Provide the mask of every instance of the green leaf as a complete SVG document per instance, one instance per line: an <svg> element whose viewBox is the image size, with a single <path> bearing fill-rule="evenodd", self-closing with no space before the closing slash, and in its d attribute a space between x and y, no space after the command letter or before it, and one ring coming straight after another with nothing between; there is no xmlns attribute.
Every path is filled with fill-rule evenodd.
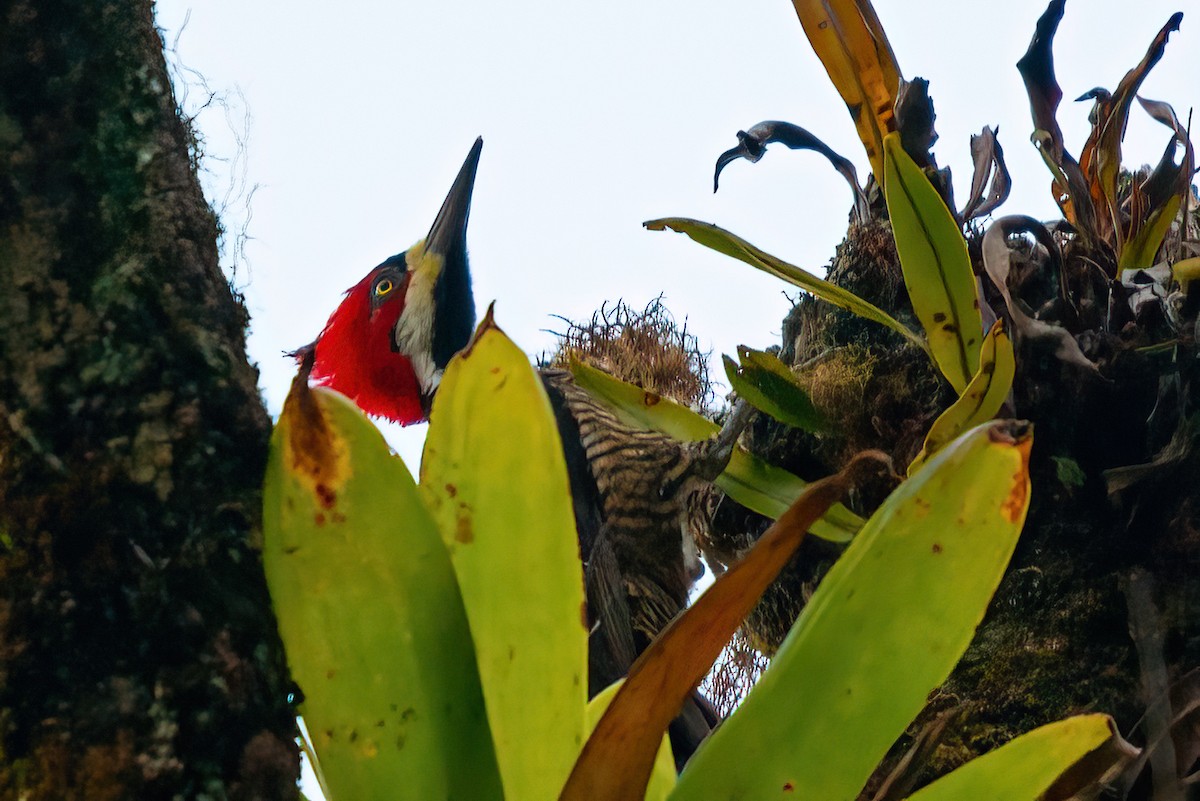
<svg viewBox="0 0 1200 801"><path fill-rule="evenodd" d="M612 407L627 424L659 431L682 441L706 440L720 429L716 424L697 413L671 400L621 381L574 359L570 365L576 383ZM715 483L737 502L767 517L778 519L804 491L807 483L787 471L769 464L739 448L734 450L729 464ZM814 535L833 542L848 542L862 526L864 520L841 504L836 504L811 528Z"/></svg>
<svg viewBox="0 0 1200 801"><path fill-rule="evenodd" d="M979 370L961 396L935 421L926 437L922 450L909 466L907 474L911 475L935 453L964 432L991 419L999 412L1011 389L1015 373L1015 360L1012 342L1004 330L1004 321L999 319L984 339Z"/></svg>
<svg viewBox="0 0 1200 801"><path fill-rule="evenodd" d="M669 737L664 733L661 738L659 749L656 753L652 770L645 794L645 801L664 801L668 798L676 783L676 769ZM588 702L587 709L587 722L589 734L594 730L624 682L623 679L606 688Z"/></svg>
<svg viewBox="0 0 1200 801"><path fill-rule="evenodd" d="M1180 284L1182 291L1187 292L1189 283L1196 280L1200 280L1200 257L1192 257L1180 260L1171 266L1172 278Z"/></svg>
<svg viewBox="0 0 1200 801"><path fill-rule="evenodd" d="M983 333L975 281L965 241L952 214L919 166L904 152L899 133L893 133L884 138L885 195L905 282L915 313L924 328L935 363L960 395L978 369L980 345Z"/></svg>
<svg viewBox="0 0 1200 801"><path fill-rule="evenodd" d="M434 402L422 465L421 490L452 556L474 641L486 706L507 799L556 799L584 740L587 679L587 637L582 574L567 474L556 424L543 386L524 353L494 325L490 309L470 345L448 364Z"/></svg>
<svg viewBox="0 0 1200 801"><path fill-rule="evenodd" d="M959 801L966 798L975 801L1038 801L1066 771L1115 740L1118 745L1108 758L1103 758L1087 772L1098 779L1120 753L1128 754L1130 748L1117 736L1112 719L1102 713L1072 717L1046 725L1018 737L999 748L977 758L928 785L909 797L909 801Z"/></svg>
<svg viewBox="0 0 1200 801"><path fill-rule="evenodd" d="M732 388L749 404L786 425L812 432L827 431L828 422L813 404L808 394L798 381L794 373L773 354L738 346L739 364L727 356L723 357L726 374Z"/></svg>
<svg viewBox="0 0 1200 801"><path fill-rule="evenodd" d="M467 622L450 559L406 467L391 452L379 432L349 400L327 389L308 389L302 376L293 386L273 435L264 490L264 568L291 671L305 696L302 711L332 800L500 798L502 794Z"/></svg>
<svg viewBox="0 0 1200 801"><path fill-rule="evenodd" d="M1136 235L1124 243L1118 262L1118 270L1150 268L1154 265L1154 259L1182 204L1182 196L1174 195L1167 200L1164 205L1152 211Z"/></svg>
<svg viewBox="0 0 1200 801"><path fill-rule="evenodd" d="M878 452L867 452L836 475L813 483L787 512L760 538L751 550L716 581L688 610L671 622L634 664L628 677L588 741L559 801L604 801L639 797L647 784L661 736L692 690L697 686L742 621L793 554L814 521L854 484L864 464L887 459Z"/></svg>
<svg viewBox="0 0 1200 801"><path fill-rule="evenodd" d="M686 235L698 243L716 251L737 259L799 287L819 298L838 307L883 325L898 333L911 343L933 356L925 340L882 310L852 293L791 264L785 262L757 248L748 242L713 224L686 218L663 218L642 223L648 230L659 231L669 229Z"/></svg>
<svg viewBox="0 0 1200 801"><path fill-rule="evenodd" d="M1028 456L1032 440L1027 423L995 421L968 432L933 457L927 466L892 493L821 582L769 667L738 710L702 745L681 775L673 800L748 798L801 797L834 801L855 798L884 754L923 707L930 692L945 680L969 643L1010 558L1024 522L1029 496Z"/></svg>

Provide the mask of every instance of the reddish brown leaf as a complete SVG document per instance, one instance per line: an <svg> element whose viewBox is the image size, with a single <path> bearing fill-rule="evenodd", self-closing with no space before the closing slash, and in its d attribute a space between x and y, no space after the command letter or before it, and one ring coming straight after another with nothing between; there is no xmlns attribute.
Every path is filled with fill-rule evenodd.
<svg viewBox="0 0 1200 801"><path fill-rule="evenodd" d="M562 801L631 801L642 798L663 733L693 689L698 685L739 625L799 545L807 530L865 474L888 463L886 456L870 450L857 456L841 473L813 483L765 534L745 557L718 579L687 611L668 626L634 664L624 684L588 740L561 795Z"/></svg>
<svg viewBox="0 0 1200 801"><path fill-rule="evenodd" d="M1127 72L1110 98L1098 97L1095 123L1081 155L1080 165L1089 183L1091 197L1101 200L1109 218L1101 226L1115 233L1115 248L1119 254L1127 237L1121 221L1117 192L1117 181L1121 160L1121 144L1127 123L1129 110L1138 89L1149 72L1162 57L1170 33L1178 29L1183 15L1177 11L1159 31L1139 64Z"/></svg>

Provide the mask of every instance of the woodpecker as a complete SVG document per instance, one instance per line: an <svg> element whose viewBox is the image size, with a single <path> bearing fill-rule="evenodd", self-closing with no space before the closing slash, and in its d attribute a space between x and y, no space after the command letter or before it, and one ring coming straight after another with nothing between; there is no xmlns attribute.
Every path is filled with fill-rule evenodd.
<svg viewBox="0 0 1200 801"><path fill-rule="evenodd" d="M466 246L466 231L474 184L483 142L477 137L426 237L404 252L385 260L347 291L316 340L291 354L299 359L312 355L311 377L317 384L333 388L353 400L365 413L406 425L427 421L434 394L449 360L469 343L476 321Z"/></svg>
<svg viewBox="0 0 1200 801"><path fill-rule="evenodd" d="M724 468L749 414L744 404L718 436L703 442L682 443L658 433L629 427L560 370L542 369L541 375L552 405L566 457L585 579L589 621L589 695L594 695L625 674L637 656L686 604L688 588L701 571L696 543L712 516L713 481ZM312 361L311 378L352 398L366 413L406 425L427 420L433 396L449 358L468 344L476 320L464 237L482 141L476 140L427 237L407 251L384 261L348 291L316 340L292 354L302 361ZM706 701L697 694L671 728L677 763L680 767L719 719Z"/></svg>

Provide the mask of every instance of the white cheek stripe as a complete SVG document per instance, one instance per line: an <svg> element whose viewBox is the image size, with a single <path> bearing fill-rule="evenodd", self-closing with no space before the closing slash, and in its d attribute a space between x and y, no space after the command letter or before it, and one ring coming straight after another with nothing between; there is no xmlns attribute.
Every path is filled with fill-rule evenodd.
<svg viewBox="0 0 1200 801"><path fill-rule="evenodd" d="M394 332L394 340L398 351L409 359L424 394L431 395L440 382L442 371L435 366L432 355L433 326L435 313L433 292L443 264L442 256L425 253L424 240L409 248L406 254L406 262L409 275L404 310L397 322Z"/></svg>

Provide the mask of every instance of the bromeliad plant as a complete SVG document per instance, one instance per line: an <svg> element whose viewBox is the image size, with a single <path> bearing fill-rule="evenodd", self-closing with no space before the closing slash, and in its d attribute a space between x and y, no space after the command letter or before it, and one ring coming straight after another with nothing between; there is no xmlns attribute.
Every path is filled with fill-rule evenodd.
<svg viewBox="0 0 1200 801"><path fill-rule="evenodd" d="M1049 719L1083 703L1118 709L1129 726L1149 701L1077 666L1091 661L1114 665L1135 655L1156 669L1155 686L1166 687L1168 670L1187 672L1195 656L1163 658L1146 635L1127 637L1124 599L1108 594L1142 560L1165 566L1191 526L1195 475L1195 284L1200 262L1181 256L1200 251L1189 201L1196 158L1185 129L1168 105L1137 98L1172 133L1159 165L1137 173L1122 172L1120 140L1137 88L1160 57L1180 15L1173 16L1113 93L1094 91L1093 129L1078 163L1065 151L1054 114L1061 96L1053 71L1051 46L1065 3L1051 1L1019 67L1028 87L1038 148L1051 169L1064 222L1045 224L1019 215L996 220L981 238L970 220L997 208L1009 189L1002 153L991 129L971 141L976 170L968 203L957 214L948 182L927 151L933 139L931 110L918 79L906 85L868 0L793 0L806 32L852 114L873 170L862 188L845 161L810 133L788 123L766 122L739 133L739 145L718 158L717 173L742 156L756 163L772 141L823 153L852 186L855 198L850 233L831 273L868 286L861 273L887 284L890 254L870 250L883 225L872 221L886 208L907 294L922 332L890 316L904 304L888 305L890 284L874 296L887 310L760 250L714 225L680 217L650 221L647 228L673 230L801 287L813 297L892 329L927 355L958 398L935 420L938 390L927 383L905 386L877 402L857 385L816 408L840 415L831 428L856 447L887 447L911 460L908 475L918 479L947 441L998 412L1005 403L1046 424L1041 463L1048 488L1060 488L1055 501L1042 508L1036 539L1018 566L1038 587L1036 600L1010 599L1013 608L995 611L990 641L951 685L967 702L992 707L978 727L1004 738L1013 720ZM874 371L853 349L896 350L892 341L852 333L806 300L795 309L792 349L809 388L836 388L837 374L822 387L820 373L801 362L828 358L857 377ZM730 379L762 377L746 399L788 426L802 426L803 403L756 362L743 360ZM782 452L795 463L841 464L846 452L827 445L838 437L795 437ZM1168 754L1176 720L1146 725L1147 742L1168 744L1152 776L1156 793L1180 780ZM1090 616L1097 629L1085 635L1053 622L1077 614ZM1164 597L1195 592L1186 576L1172 576ZM1193 637L1195 618L1184 616L1168 625L1183 638ZM1026 641L1055 642L1044 655L1029 658ZM962 228L973 234L977 263L973 270ZM890 362L906 368L917 354L907 349ZM1152 681L1136 671L1121 671L1121 682ZM920 452L907 431L928 430ZM1085 660L1072 662L1059 651L1063 642ZM1061 549L1058 561L1036 555L1037 549ZM1063 692L1050 703L1024 700ZM1140 765L1120 780L1131 787ZM965 752L974 730L957 741ZM933 771L946 768L943 760L930 760ZM1063 533L1079 537L1066 549Z"/></svg>
<svg viewBox="0 0 1200 801"><path fill-rule="evenodd" d="M346 398L297 378L273 436L265 495L263 561L323 787L330 800L472 798L555 799L851 798L965 650L1012 553L1028 508L1031 430L1024 424L1004 420L973 428L946 444L873 515L820 587L759 685L675 779L663 730L744 616L811 526L864 474L881 468L877 457L867 454L839 473L805 488L755 548L673 623L635 665L625 683L587 704L582 580L565 468L549 403L527 358L495 325L489 312L470 347L450 363L434 404L419 485L366 418ZM1053 785L1061 791L1127 752L1104 715L1088 715L1041 728L928 787L914 799L989 797L1033 800Z"/></svg>
<svg viewBox="0 0 1200 801"><path fill-rule="evenodd" d="M727 231L710 224L683 218L666 218L645 223L650 230L671 229L688 235L694 240L787 281L836 306L886 326L928 354L937 368L960 397L938 420L914 466L947 442L945 431L961 432L995 417L1011 387L1014 369L995 370L997 359L1006 366L1013 363L1012 343L995 325L987 346L990 358L980 361L985 339L980 300L967 249L959 224L926 174L904 149L901 134L892 132L882 138L884 189L906 288L914 310L925 332L923 337L876 306L842 288L764 252ZM726 356L727 373L732 384L754 406L787 424L817 432L821 425L810 402L785 364L771 364L764 356L744 348L740 369Z"/></svg>
<svg viewBox="0 0 1200 801"><path fill-rule="evenodd" d="M853 187L853 219L863 223L878 214L881 185L909 299L924 337L863 298L769 254L716 225L685 218L665 218L644 223L651 230L670 229L796 285L817 298L885 326L927 353L961 400L946 414L971 426L987 419L1000 409L994 402L967 414L976 401L962 397L968 385L979 380L981 338L998 313L1006 317L1017 338L1035 347L1042 345L1064 363L1096 374L1096 364L1082 351L1074 336L1096 328L1111 334L1152 305L1169 324L1146 348L1170 347L1180 336L1178 310L1183 293L1171 294L1173 284L1186 289L1200 261L1180 257L1189 232L1191 179L1197 168L1187 130L1167 103L1136 97L1151 116L1172 130L1160 162L1147 173L1121 172L1121 140L1136 91L1163 54L1169 34L1178 28L1183 14L1174 14L1158 33L1142 61L1124 76L1114 93L1098 88L1079 99L1094 99L1092 130L1078 162L1065 150L1055 114L1062 92L1055 79L1051 48L1066 0L1052 0L1040 20L1028 51L1018 64L1028 90L1035 128L1033 140L1054 176L1053 191L1072 233L1056 235L1029 217L1007 217L992 226L982 250L984 265L995 291L976 281L962 230L969 221L993 212L1007 197L1011 184L995 130L986 128L971 140L974 171L969 201L956 214L947 173L938 170L929 148L934 139L932 106L923 81L905 82L883 29L868 0L793 1L808 38L850 110L873 170L866 187L860 187L852 164L809 132L788 122L766 121L738 133L739 145L718 157L714 186L724 168L741 157L756 163L773 141L823 154ZM1057 296L1035 308L1012 290L1008 237L1030 233L1046 251L1058 284ZM811 401L773 380L771 386L746 396L754 406L787 424L816 432ZM726 361L730 382L743 390L755 366ZM1178 220L1174 266L1155 260L1166 257L1164 241ZM989 377L989 397L1003 399L1012 386ZM999 340L1001 362L1011 360L1012 343ZM927 441L919 461L931 453L940 436ZM1065 252L1075 257L1067 269Z"/></svg>
<svg viewBox="0 0 1200 801"><path fill-rule="evenodd" d="M1077 100L1095 100L1090 119L1093 126L1077 162L1065 147L1055 112L1063 95L1055 76L1052 52L1053 40L1065 9L1065 0L1052 0L1040 20L1028 51L1018 63L1029 97L1035 128L1033 140L1053 176L1052 192L1065 218L1083 240L1098 252L1109 273L1120 279L1123 270L1153 267L1166 234L1188 196L1195 167L1195 154L1186 131L1169 104L1142 98L1136 94L1149 71L1162 58L1170 33L1179 29L1183 13L1175 13L1156 35L1143 59L1122 78L1114 93L1102 88L1092 89ZM1151 117L1171 129L1171 137L1157 166L1147 174L1122 173L1121 145L1134 97ZM1176 165L1174 156L1182 146L1183 158Z"/></svg>

